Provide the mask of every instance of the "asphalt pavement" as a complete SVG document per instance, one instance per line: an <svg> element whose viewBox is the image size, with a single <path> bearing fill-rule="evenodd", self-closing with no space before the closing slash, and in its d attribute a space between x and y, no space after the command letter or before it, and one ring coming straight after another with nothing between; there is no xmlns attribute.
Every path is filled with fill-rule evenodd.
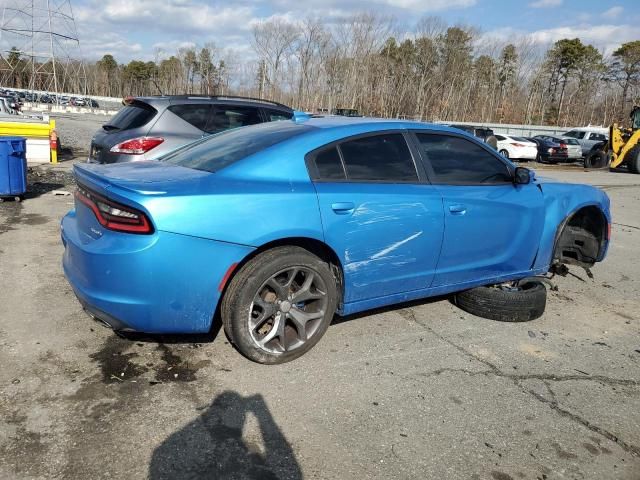
<svg viewBox="0 0 640 480"><path fill-rule="evenodd" d="M569 276L556 278L558 292L550 292L545 316L532 322L511 324L476 318L457 309L448 298L436 298L336 320L318 345L299 360L278 367L253 364L234 350L220 330L202 337L119 337L89 319L76 300L62 273L59 219L73 206L71 197L53 195L52 190L70 189L66 164L32 177L32 191L24 203L0 203L0 479L216 479L220 478L299 479L640 479L640 175L545 168L544 175L602 186L611 197L614 209L613 241L607 260L593 269L593 280L581 269L572 268Z"/></svg>

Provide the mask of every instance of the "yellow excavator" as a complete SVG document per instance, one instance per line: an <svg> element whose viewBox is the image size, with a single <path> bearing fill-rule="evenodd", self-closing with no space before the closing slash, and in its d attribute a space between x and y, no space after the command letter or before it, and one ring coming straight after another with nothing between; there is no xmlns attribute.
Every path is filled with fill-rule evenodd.
<svg viewBox="0 0 640 480"><path fill-rule="evenodd" d="M621 128L615 123L609 127L609 140L600 144L594 146L591 152L585 159L585 168L615 168L624 164L631 173L640 174L640 106L634 106L630 114L631 128Z"/></svg>

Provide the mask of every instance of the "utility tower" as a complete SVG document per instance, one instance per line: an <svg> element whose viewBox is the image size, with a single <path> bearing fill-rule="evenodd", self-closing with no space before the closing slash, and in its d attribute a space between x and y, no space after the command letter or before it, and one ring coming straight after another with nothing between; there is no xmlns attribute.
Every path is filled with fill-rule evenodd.
<svg viewBox="0 0 640 480"><path fill-rule="evenodd" d="M60 93L65 92L86 94L87 85L85 65L82 57L76 25L70 0L0 0L2 9L0 22L0 85L26 89Z"/></svg>

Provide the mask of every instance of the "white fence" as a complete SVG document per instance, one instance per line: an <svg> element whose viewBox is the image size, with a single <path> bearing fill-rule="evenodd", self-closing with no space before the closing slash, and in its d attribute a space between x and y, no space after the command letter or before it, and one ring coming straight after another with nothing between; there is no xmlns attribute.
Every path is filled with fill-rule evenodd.
<svg viewBox="0 0 640 480"><path fill-rule="evenodd" d="M490 128L497 134L511 135L523 137L530 137L538 135L550 135L557 136L567 132L578 127L565 127L542 125L530 125L508 124L469 122L441 121L437 121L433 123L443 124L476 126Z"/></svg>

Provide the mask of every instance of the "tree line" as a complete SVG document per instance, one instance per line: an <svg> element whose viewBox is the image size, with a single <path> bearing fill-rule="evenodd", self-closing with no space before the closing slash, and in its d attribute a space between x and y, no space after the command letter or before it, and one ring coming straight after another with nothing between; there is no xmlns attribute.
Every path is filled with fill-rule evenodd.
<svg viewBox="0 0 640 480"><path fill-rule="evenodd" d="M277 17L255 24L251 31L251 54L217 48L214 44L180 49L171 56L157 50L155 61L134 60L121 65L113 55L105 55L97 62L85 64L86 85L78 85L79 78L66 78L63 68L59 69L59 88L103 96L170 94L241 95L272 99L306 111L337 108L354 108L366 115L411 119L563 125L607 124L625 119L634 102L640 102L640 40L621 44L610 56L578 38L561 39L544 49L525 36L508 41L490 40L472 26L447 24L435 17L424 17L411 32L398 31L392 19L374 14L360 14L342 23L330 24L317 19L294 22ZM26 66L1 78L3 85L27 88L43 82ZM26 62L17 55L10 55L10 62Z"/></svg>

